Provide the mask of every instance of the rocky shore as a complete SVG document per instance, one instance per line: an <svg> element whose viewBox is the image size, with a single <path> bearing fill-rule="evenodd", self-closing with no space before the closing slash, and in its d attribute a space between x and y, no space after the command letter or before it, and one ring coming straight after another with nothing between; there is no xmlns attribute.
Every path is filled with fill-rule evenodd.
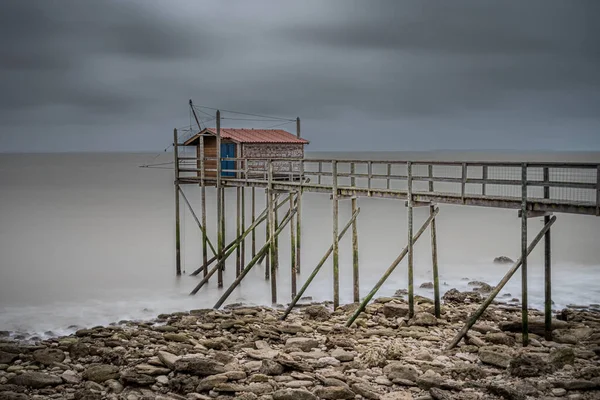
<svg viewBox="0 0 600 400"><path fill-rule="evenodd" d="M357 306L348 304L333 312L327 305L315 304L299 308L284 322L278 320L283 310L260 307L235 306L219 311L210 309L162 315L150 322L129 322L80 330L74 335L29 344L0 340L0 400L68 399L85 400L108 399L144 400L241 399L287 400L340 399L422 400L477 399L600 399L600 313L581 310L563 310L554 321L553 341L543 340L543 321L540 312L531 311L531 345L525 348L520 345L520 308L494 303L470 332L467 339L450 351L445 348L481 300L480 293L451 291L445 296L441 319L434 318L431 300L417 296L417 314L409 320L407 303L401 298L380 298L370 305L352 328L343 325Z"/></svg>

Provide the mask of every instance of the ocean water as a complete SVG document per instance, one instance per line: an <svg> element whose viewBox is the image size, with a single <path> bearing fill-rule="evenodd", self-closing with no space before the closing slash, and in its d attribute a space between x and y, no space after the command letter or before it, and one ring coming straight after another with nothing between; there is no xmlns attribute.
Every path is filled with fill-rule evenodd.
<svg viewBox="0 0 600 400"><path fill-rule="evenodd" d="M178 278L175 273L173 169L167 164L158 168L139 168L146 163L169 163L172 155L132 154L26 154L22 155L0 155L0 330L43 337L74 332L76 328L110 323L126 319L150 319L160 313L212 307L225 289L218 289L215 278L195 296L187 295L201 278L187 275L199 266L201 258L200 232L191 215L182 201L183 259L185 274ZM439 265L441 289L467 289L468 280L482 280L495 286L509 267L493 264L493 258L502 254L517 259L520 252L520 221L515 210L442 205L437 220ZM553 229L553 295L556 310L571 304L600 304L600 218L559 214ZM361 198L359 219L360 285L361 295L366 295L406 244L406 211L403 201ZM600 161L600 153L569 153L438 152L434 153L365 153L309 154L308 157L328 158L461 160L552 161ZM307 193L303 198L302 272L298 280L300 286L331 244L331 204L328 195ZM227 301L270 305L270 285L264 278L264 265L257 265ZM415 281L417 294L431 296L433 290L417 288L422 283L432 280L429 232L415 244ZM539 246L529 258L529 299L532 307L541 307L543 300L543 246ZM290 244L287 230L280 240L280 268L278 272L279 304L290 301ZM349 234L340 243L341 301L352 301L352 264L351 243ZM332 296L332 276L330 259L306 294L316 300L330 300ZM377 294L384 297L408 285L405 259ZM235 237L235 188L227 191L226 229L227 243ZM207 191L208 229L215 243L215 193L210 187ZM520 297L520 273L516 273L501 294ZM193 207L199 212L200 192L198 187L184 187ZM232 257L225 270L225 288L234 280L235 262ZM340 228L351 215L349 201L340 203ZM415 208L415 227L427 219L428 208ZM543 227L539 218L529 221L530 239ZM257 211L264 207L264 191L257 189ZM257 230L257 244L264 242L264 225ZM250 215L250 189L246 190L247 220ZM248 240L246 260L250 260L250 244Z"/></svg>

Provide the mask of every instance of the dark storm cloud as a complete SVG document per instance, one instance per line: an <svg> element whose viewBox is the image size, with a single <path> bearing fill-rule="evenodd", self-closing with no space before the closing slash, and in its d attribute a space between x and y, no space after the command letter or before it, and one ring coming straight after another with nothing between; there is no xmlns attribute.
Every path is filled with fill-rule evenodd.
<svg viewBox="0 0 600 400"><path fill-rule="evenodd" d="M254 113L303 118L303 129L315 149L335 149L343 140L344 148L431 148L500 146L499 131L509 144L516 137L527 137L525 145L536 149L545 139L555 147L600 148L600 23L600 1L392 1L308 0L303 2L174 0L58 0L4 0L0 14L0 151L34 150L126 150L163 148L173 127L188 124L187 98L201 104ZM404 131L416 133L409 142L401 138ZM226 119L224 125L247 124ZM361 133L367 128L371 133L369 140ZM477 126L477 133L460 133ZM559 123L568 134L556 130Z"/></svg>

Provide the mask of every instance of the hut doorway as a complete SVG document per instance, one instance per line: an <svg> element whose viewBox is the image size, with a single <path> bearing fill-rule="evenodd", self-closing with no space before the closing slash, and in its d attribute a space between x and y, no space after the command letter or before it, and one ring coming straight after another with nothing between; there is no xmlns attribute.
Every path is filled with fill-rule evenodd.
<svg viewBox="0 0 600 400"><path fill-rule="evenodd" d="M222 170L221 176L226 177L234 177L236 173L232 170L235 170L235 160L228 160L226 159L221 161L221 172ZM221 143L221 158L236 158L236 143Z"/></svg>

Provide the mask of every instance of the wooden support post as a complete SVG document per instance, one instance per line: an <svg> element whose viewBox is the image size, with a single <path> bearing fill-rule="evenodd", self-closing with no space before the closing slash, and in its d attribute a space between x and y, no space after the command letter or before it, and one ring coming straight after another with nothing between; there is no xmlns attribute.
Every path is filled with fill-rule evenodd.
<svg viewBox="0 0 600 400"><path fill-rule="evenodd" d="M390 190L390 178L391 174L392 166L389 162L387 165L387 174L386 185L386 189Z"/></svg>
<svg viewBox="0 0 600 400"><path fill-rule="evenodd" d="M339 207L338 192L337 160L332 161L332 186L333 198L332 202L333 216L333 226L332 230L333 236L333 307L335 311L339 306L339 261L338 220Z"/></svg>
<svg viewBox="0 0 600 400"><path fill-rule="evenodd" d="M456 346L467 333L469 329L473 326L503 288L506 284L521 266L522 262L522 257L520 257L505 275L500 282L492 291L488 297L468 320L463 327L448 346L446 350L449 350ZM556 220L556 216L552 216L549 221L536 236L527 249L527 254L531 253L541 239Z"/></svg>
<svg viewBox="0 0 600 400"><path fill-rule="evenodd" d="M290 304L280 319L284 320L291 311L296 304L303 295L318 273L333 251L333 245L331 245L327 251L318 264L312 272L300 290ZM339 235L338 240L341 240L345 234L357 217L360 212L360 207L353 214L351 218L346 225L342 230Z"/></svg>
<svg viewBox="0 0 600 400"><path fill-rule="evenodd" d="M255 222L256 218L256 188L252 186L251 191L251 221L252 225ZM254 228L252 231L251 242L252 259L256 254L256 233Z"/></svg>
<svg viewBox="0 0 600 400"><path fill-rule="evenodd" d="M438 260L437 251L436 221L435 217L431 222L430 228L431 234L432 262L433 273L434 295L434 310L436 319L441 317L440 293L439 286ZM430 204L430 215L435 214L435 206Z"/></svg>
<svg viewBox="0 0 600 400"><path fill-rule="evenodd" d="M552 338L552 289L551 258L551 229L548 229L544 236L544 267L545 275L544 273L545 289L545 339L551 342ZM544 199L550 199L549 176L549 167L544 167ZM548 215L544 215L544 225L548 224L551 217Z"/></svg>
<svg viewBox="0 0 600 400"><path fill-rule="evenodd" d="M271 246L269 246L269 251L265 252L263 256L265 264L265 278L266 280L270 279L270 270L271 250ZM266 229L265 234L265 242L269 241L270 236L270 232L271 216L270 211L266 211L268 216L265 229ZM269 210L270 198L270 193L268 187L265 191L265 202L267 210ZM268 171L268 165L267 168Z"/></svg>
<svg viewBox="0 0 600 400"><path fill-rule="evenodd" d="M200 154L201 194L201 225L205 228L202 232L202 249L203 271L205 277L208 271L208 257L207 246L208 236L206 230L206 194L205 171L205 150L204 135L201 135L199 139Z"/></svg>
<svg viewBox="0 0 600 400"><path fill-rule="evenodd" d="M359 315L363 312L367 305L380 288L385 282L395 269L408 253L408 246L406 246L399 255L392 263L374 287L363 300L353 315L346 321L346 326L349 328ZM419 239L431 222L437 215L439 208L436 208L433 214L429 216L411 241L415 242Z"/></svg>
<svg viewBox="0 0 600 400"><path fill-rule="evenodd" d="M278 237L275 237L274 240L275 253L271 261L273 265L274 263L274 268L277 269L279 268L279 242ZM278 210L277 208L274 208L274 229L275 227L275 230L279 223L279 219ZM274 190L273 193L273 203L275 204L277 200L275 196L276 196Z"/></svg>
<svg viewBox="0 0 600 400"><path fill-rule="evenodd" d="M241 232L245 232L245 196L245 187L241 187ZM240 245L241 252L240 250L240 257L241 261L240 261L242 268L245 264L246 248L245 243L246 245L246 241L244 237ZM239 234L238 237L240 236Z"/></svg>
<svg viewBox="0 0 600 400"><path fill-rule="evenodd" d="M240 237L241 233L241 187L236 187L236 237ZM242 268L241 261L241 246L238 246L236 250L236 277L238 277L241 272Z"/></svg>
<svg viewBox="0 0 600 400"><path fill-rule="evenodd" d="M173 143L174 153L175 177L175 234L176 256L176 275L179 276L181 275L181 244L180 239L181 237L180 220L179 187L179 169L178 148L178 144L177 129L173 129L174 139Z"/></svg>
<svg viewBox="0 0 600 400"><path fill-rule="evenodd" d="M482 171L482 180L484 180L484 181L488 179L488 166L486 165L484 165ZM485 196L486 194L486 184L484 183L482 183L482 195Z"/></svg>
<svg viewBox="0 0 600 400"><path fill-rule="evenodd" d="M297 213L290 219L290 249L291 255L290 259L291 263L291 297L294 298L296 294L297 290L297 286L296 255L296 237L295 239L296 232L296 228L293 220L297 217ZM294 209L294 198L293 194L290 198L289 203L290 211ZM296 198L300 197L297 193Z"/></svg>
<svg viewBox="0 0 600 400"><path fill-rule="evenodd" d="M271 293L271 299L273 304L277 303L277 286L276 263L276 251L277 253L275 238L275 227L276 229L275 220L274 200L273 185L273 164L270 159L268 162L268 198L269 220L269 237L271 263L270 267Z"/></svg>
<svg viewBox="0 0 600 400"><path fill-rule="evenodd" d="M299 275L301 271L301 258L302 220L302 199L303 193L302 184L305 178L304 175L304 160L300 160L300 187L297 193L297 206L296 222L297 220L296 229L296 271Z"/></svg>
<svg viewBox="0 0 600 400"><path fill-rule="evenodd" d="M523 164L522 169L522 205L521 210L522 214L521 221L521 253L522 265L521 269L522 277L522 340L523 347L527 346L529 342L528 335L528 304L527 265L527 225L528 221L527 214L527 164Z"/></svg>
<svg viewBox="0 0 600 400"><path fill-rule="evenodd" d="M358 236L357 231L357 221L355 218L352 223L352 238L353 260L353 300L356 304L360 301L360 293L359 270ZM357 199L355 195L351 200L352 214L354 215L357 211ZM350 168L350 172L352 176L355 172L355 164L351 162ZM355 187L356 182L356 178L353 176L351 178L351 186Z"/></svg>
<svg viewBox="0 0 600 400"><path fill-rule="evenodd" d="M466 189L467 171L467 165L466 163L462 163L462 174L461 189L461 193L462 203L465 204L465 193Z"/></svg>
<svg viewBox="0 0 600 400"><path fill-rule="evenodd" d="M428 176L429 180L428 185L429 192L434 192L433 172L433 166L434 165L430 164L428 166Z"/></svg>
<svg viewBox="0 0 600 400"><path fill-rule="evenodd" d="M321 177L322 171L322 163L320 160L318 163L318 184L320 185L322 181Z"/></svg>
<svg viewBox="0 0 600 400"><path fill-rule="evenodd" d="M300 119L298 116L296 119L296 133L298 138L302 137L301 136L301 124Z"/></svg>
<svg viewBox="0 0 600 400"><path fill-rule="evenodd" d="M259 252L251 261L241 272L241 273L212 308L216 309L220 308L236 287L240 284L243 279L252 268L258 261L262 253L266 252L270 245L270 241L268 241ZM295 210L291 209L286 215L281 223L278 227L275 233L275 236L279 235L285 227L290 220L294 217Z"/></svg>
<svg viewBox="0 0 600 400"><path fill-rule="evenodd" d="M600 163L597 167L597 182L596 201L596 215L599 216L600 216Z"/></svg>
<svg viewBox="0 0 600 400"><path fill-rule="evenodd" d="M409 318L414 317L414 259L413 236L413 209L412 186L412 162L407 162L408 202L408 292L409 314Z"/></svg>
<svg viewBox="0 0 600 400"><path fill-rule="evenodd" d="M221 154L220 115L220 111L216 110L216 149L217 157L216 176L217 216L217 241L218 255L217 262L219 266L218 275L218 286L220 289L223 285L223 270L221 262L223 255L223 249L225 237L224 236L224 231L222 230L224 218L223 212L224 192L221 186Z"/></svg>
<svg viewBox="0 0 600 400"><path fill-rule="evenodd" d="M368 161L368 189L371 189L372 179L372 161Z"/></svg>

